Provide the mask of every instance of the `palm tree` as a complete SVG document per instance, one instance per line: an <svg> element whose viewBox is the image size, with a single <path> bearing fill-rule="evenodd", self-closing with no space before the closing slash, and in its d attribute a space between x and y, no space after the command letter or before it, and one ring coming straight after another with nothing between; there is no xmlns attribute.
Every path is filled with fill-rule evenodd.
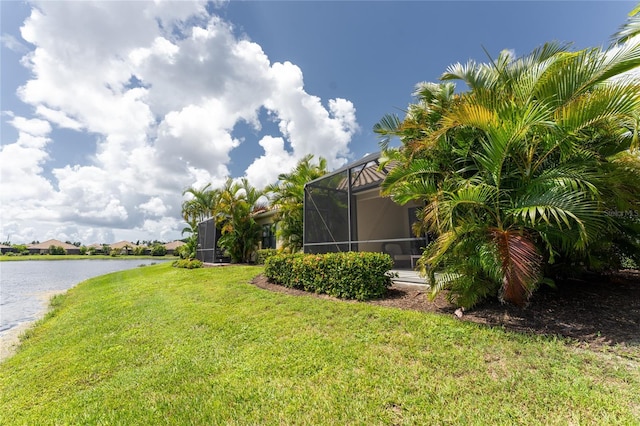
<svg viewBox="0 0 640 426"><path fill-rule="evenodd" d="M183 196L189 194L190 198L182 203L182 209L183 217L187 223L194 221L198 223L210 217L214 217L220 196L220 191L217 189L212 189L210 183L199 189L191 187L183 191Z"/></svg>
<svg viewBox="0 0 640 426"><path fill-rule="evenodd" d="M523 305L553 263L583 262L597 267L597 256L605 251L613 252L615 244L640 252L636 235L623 232L629 222L604 212L639 207L640 160L629 152L638 145L640 94L638 81L620 76L640 65L640 42L622 45L614 52L590 49L570 53L567 45L547 44L516 60L506 50L488 64L468 63L451 65L441 80L463 80L470 90L456 95L451 83L418 85L417 103L410 106L403 122L388 116L374 129L381 135L386 159L397 164L383 183L383 192L402 204L412 200L425 201L420 227L437 235L436 241L427 248L420 263L433 282L433 294L449 287L460 306L471 306L487 295L498 295L503 300ZM388 148L389 136L399 136L403 146L397 149ZM445 272L436 279L434 270L441 267Z"/></svg>
<svg viewBox="0 0 640 426"><path fill-rule="evenodd" d="M186 242L184 246L178 248L179 252L181 258L189 259L193 259L197 256L198 234L198 222L192 219L187 222L187 227L183 228L181 235L189 234L190 235L186 238Z"/></svg>
<svg viewBox="0 0 640 426"><path fill-rule="evenodd" d="M278 225L277 236L282 243L283 249L293 253L300 251L303 245L303 217L304 187L306 183L318 178L327 173L327 160L319 157L317 164L313 164L313 155L307 155L301 159L290 173L284 173L279 175L277 183L267 187L265 191L270 192L272 205L278 209L275 220Z"/></svg>
<svg viewBox="0 0 640 426"><path fill-rule="evenodd" d="M219 205L219 222L221 226L221 236L218 243L220 247L226 250L233 262L249 262L256 248L261 237L261 227L254 219L253 215L259 211L264 210L265 206L261 201L264 194L252 186L244 177L240 182L235 182L231 179L227 180L224 187L220 190Z"/></svg>

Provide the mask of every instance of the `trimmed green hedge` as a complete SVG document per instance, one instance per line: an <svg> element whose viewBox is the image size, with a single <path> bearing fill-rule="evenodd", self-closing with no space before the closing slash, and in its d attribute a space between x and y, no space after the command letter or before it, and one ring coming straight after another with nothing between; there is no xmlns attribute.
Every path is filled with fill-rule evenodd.
<svg viewBox="0 0 640 426"><path fill-rule="evenodd" d="M348 252L344 253L312 254L278 254L268 257L265 262L265 274L270 281L288 287L318 293L325 293L335 297L349 299L366 300L383 296L391 283L391 278L386 274L393 266L393 261L389 255L381 253L359 252Z"/></svg>
<svg viewBox="0 0 640 426"><path fill-rule="evenodd" d="M189 269L194 269L203 267L203 263L199 260L195 259L178 259L180 260L175 260L172 264L173 267Z"/></svg>
<svg viewBox="0 0 640 426"><path fill-rule="evenodd" d="M267 258L268 258L280 252L276 249L261 249L256 251L257 256L256 261L257 264L264 265Z"/></svg>

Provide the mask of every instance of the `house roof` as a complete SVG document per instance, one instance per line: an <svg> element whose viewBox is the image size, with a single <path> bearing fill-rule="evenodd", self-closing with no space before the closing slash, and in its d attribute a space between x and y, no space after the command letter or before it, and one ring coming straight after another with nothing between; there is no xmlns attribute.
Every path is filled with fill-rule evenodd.
<svg viewBox="0 0 640 426"><path fill-rule="evenodd" d="M307 183L305 186L309 185L313 185L345 172L351 170L351 177L352 181L351 186L351 190L362 190L380 185L388 173L397 163L390 163L384 166L383 170L379 170L379 159L382 152L376 152L367 155L360 159L344 166L343 167ZM346 177L339 181L335 189L342 191L348 191L348 178Z"/></svg>
<svg viewBox="0 0 640 426"><path fill-rule="evenodd" d="M175 249L184 245L186 244L182 241L177 240L175 241L174 241L164 244L164 247L168 250L175 250Z"/></svg>
<svg viewBox="0 0 640 426"><path fill-rule="evenodd" d="M77 249L79 248L71 244L65 243L55 239L51 239L37 244L28 245L28 249L46 250L53 246L61 247L66 250L73 249Z"/></svg>
<svg viewBox="0 0 640 426"><path fill-rule="evenodd" d="M129 241L119 241L121 242L114 243L109 246L110 248L115 249L120 249L125 248L125 246L132 248L136 246L135 244Z"/></svg>
<svg viewBox="0 0 640 426"><path fill-rule="evenodd" d="M270 206L263 209L262 209L251 214L255 218L259 218L272 216L276 214L278 212L279 208L274 206Z"/></svg>

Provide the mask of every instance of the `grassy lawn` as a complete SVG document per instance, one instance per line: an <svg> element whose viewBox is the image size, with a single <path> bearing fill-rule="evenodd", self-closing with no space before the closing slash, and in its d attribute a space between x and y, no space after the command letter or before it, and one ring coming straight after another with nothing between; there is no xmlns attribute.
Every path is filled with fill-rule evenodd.
<svg viewBox="0 0 640 426"><path fill-rule="evenodd" d="M453 318L356 303L271 293L246 283L262 269L244 266L186 270L172 268L168 263L92 278L53 300L55 308L28 333L19 353L0 364L0 424L241 424L638 424L640 420L640 369L637 362L605 353L587 352L557 339L526 336L457 321Z"/></svg>

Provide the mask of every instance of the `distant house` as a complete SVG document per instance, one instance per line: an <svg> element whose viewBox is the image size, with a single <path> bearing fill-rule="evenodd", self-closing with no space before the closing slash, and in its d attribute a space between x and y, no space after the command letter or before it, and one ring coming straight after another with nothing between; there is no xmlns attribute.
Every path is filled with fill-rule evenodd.
<svg viewBox="0 0 640 426"><path fill-rule="evenodd" d="M124 254L129 255L133 253L133 248L137 246L132 242L124 240L116 243L114 243L109 246L112 251L117 249L120 253Z"/></svg>
<svg viewBox="0 0 640 426"><path fill-rule="evenodd" d="M13 252L16 250L12 247L7 245L1 244L0 245L0 254L4 254L6 253Z"/></svg>
<svg viewBox="0 0 640 426"><path fill-rule="evenodd" d="M59 240L52 239L36 244L28 245L27 248L30 254L48 254L51 246L61 247L65 250L67 254L80 254L80 248L70 244L59 241Z"/></svg>
<svg viewBox="0 0 640 426"><path fill-rule="evenodd" d="M87 249L91 250L92 252L100 254L104 254L104 245L102 244L95 243L88 246L87 245Z"/></svg>
<svg viewBox="0 0 640 426"><path fill-rule="evenodd" d="M167 250L167 254L171 255L175 255L177 249L186 244L182 241L177 240L164 244L164 246Z"/></svg>

